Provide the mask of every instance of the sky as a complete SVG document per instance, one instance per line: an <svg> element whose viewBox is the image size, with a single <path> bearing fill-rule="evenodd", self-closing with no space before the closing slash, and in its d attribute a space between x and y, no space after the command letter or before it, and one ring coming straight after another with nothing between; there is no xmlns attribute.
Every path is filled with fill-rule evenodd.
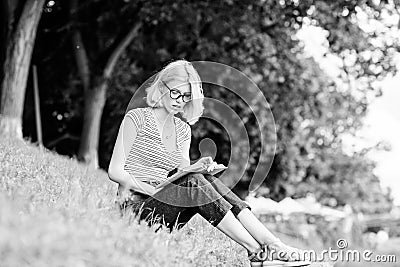
<svg viewBox="0 0 400 267"><path fill-rule="evenodd" d="M378 163L375 173L380 179L382 186L389 187L392 189L392 194L395 198L396 205L400 205L400 119L400 74L395 75L397 76L385 80L382 85L383 95L375 100L370 106L370 110L365 120L365 125L360 134L372 142L376 140L384 140L391 144L391 151L387 152L386 151L370 153L370 157Z"/></svg>
<svg viewBox="0 0 400 267"><path fill-rule="evenodd" d="M357 147L366 147L381 141L387 142L391 147L390 151L371 152L368 156L373 160L377 162L377 166L374 172L380 180L383 188L391 188L395 205L400 205L400 73L394 77L387 78L381 82L383 95L373 101L369 107L369 111L364 121L364 126L357 135L357 138L349 138L345 140L347 145L357 149ZM328 44L326 38L327 32L318 27L310 26L306 26L299 32L298 37L304 44L304 49L306 54L315 58L316 62L319 62L321 68L334 77L339 72L338 68L339 62L334 56L324 54L328 51ZM400 72L400 61L397 66Z"/></svg>

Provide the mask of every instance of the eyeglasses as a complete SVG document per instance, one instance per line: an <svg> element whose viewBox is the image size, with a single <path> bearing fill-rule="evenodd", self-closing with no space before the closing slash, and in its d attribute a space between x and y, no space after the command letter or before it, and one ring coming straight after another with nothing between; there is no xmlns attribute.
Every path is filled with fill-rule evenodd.
<svg viewBox="0 0 400 267"><path fill-rule="evenodd" d="M170 92L170 95L171 99L175 99L175 100L180 98L181 97L182 97L182 101L186 103L190 102L192 99L191 93L189 93L181 94L180 91L179 91L175 89L171 89L163 80L162 82L167 88Z"/></svg>

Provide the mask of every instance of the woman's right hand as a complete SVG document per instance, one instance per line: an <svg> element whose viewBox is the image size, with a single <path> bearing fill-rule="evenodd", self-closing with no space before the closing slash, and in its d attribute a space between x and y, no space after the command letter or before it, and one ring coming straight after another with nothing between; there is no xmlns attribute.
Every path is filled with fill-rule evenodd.
<svg viewBox="0 0 400 267"><path fill-rule="evenodd" d="M132 193L135 191L139 192L145 195L153 196L156 193L162 189L154 189L156 188L147 184L146 183L147 188L141 187L140 186L138 190L136 185L136 187L135 188L135 184L131 181L127 183L119 183L117 195L117 200L119 203L123 203L127 201L132 199Z"/></svg>
<svg viewBox="0 0 400 267"><path fill-rule="evenodd" d="M213 170L215 165L213 159L209 156L205 157L204 157L198 160L197 162L190 166L190 170L201 172L204 171L211 171Z"/></svg>
<svg viewBox="0 0 400 267"><path fill-rule="evenodd" d="M123 203L127 201L131 198L132 192L132 188L128 185L119 184L118 188L117 197L117 202L119 203Z"/></svg>

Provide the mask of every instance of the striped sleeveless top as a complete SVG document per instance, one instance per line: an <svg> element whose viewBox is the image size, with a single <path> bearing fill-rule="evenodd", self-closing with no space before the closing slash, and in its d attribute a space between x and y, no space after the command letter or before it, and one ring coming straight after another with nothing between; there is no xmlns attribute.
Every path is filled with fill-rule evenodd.
<svg viewBox="0 0 400 267"><path fill-rule="evenodd" d="M174 152L167 151L163 143L162 144L161 134L157 126L151 106L146 108L138 108L128 111L125 116L129 117L134 123L137 129L137 136L131 147L127 158L124 165L124 169L138 180L149 183L154 186L166 180L169 172L178 167L182 160L182 148L183 142L191 138L191 130L189 125L177 117L174 117L176 136L176 148Z"/></svg>

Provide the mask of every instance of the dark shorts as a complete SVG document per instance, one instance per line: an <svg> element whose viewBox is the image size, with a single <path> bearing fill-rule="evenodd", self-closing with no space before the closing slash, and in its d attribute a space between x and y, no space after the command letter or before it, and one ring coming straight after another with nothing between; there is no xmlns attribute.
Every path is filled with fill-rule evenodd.
<svg viewBox="0 0 400 267"><path fill-rule="evenodd" d="M251 208L235 194L217 178L208 174L191 173L183 177L166 186L158 192L152 197L136 192L132 194L132 198L128 201L120 205L120 208L123 213L128 212L132 212L138 215L140 219L147 221L149 225L160 223L167 226L170 230L179 229L187 223L197 212L214 226L216 227L230 209L236 217L244 208Z"/></svg>

